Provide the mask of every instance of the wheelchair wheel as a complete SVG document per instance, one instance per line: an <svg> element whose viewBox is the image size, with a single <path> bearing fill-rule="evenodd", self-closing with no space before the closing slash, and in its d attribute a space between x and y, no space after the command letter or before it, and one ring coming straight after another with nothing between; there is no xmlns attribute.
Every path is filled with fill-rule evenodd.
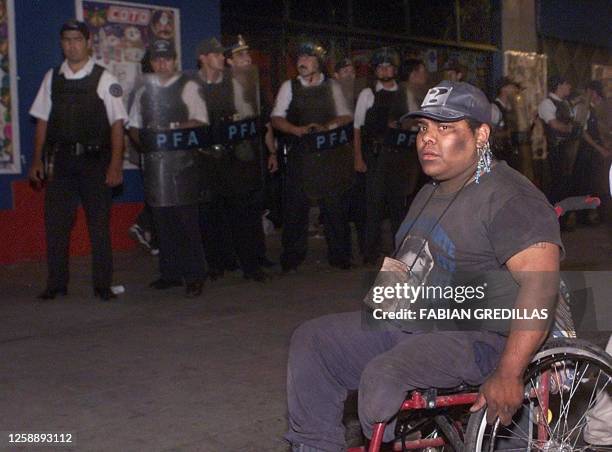
<svg viewBox="0 0 612 452"><path fill-rule="evenodd" d="M467 426L465 447L465 451L557 451L561 452L584 451L588 445L583 441L583 432L587 424L588 412L599 399L605 395L612 396L612 357L599 348L585 341L574 339L559 338L549 341L533 359L525 374L525 400L523 406L515 415L510 426L505 427L498 423L493 426L486 424L486 408L471 415ZM612 448L605 447L594 450L612 450Z"/></svg>

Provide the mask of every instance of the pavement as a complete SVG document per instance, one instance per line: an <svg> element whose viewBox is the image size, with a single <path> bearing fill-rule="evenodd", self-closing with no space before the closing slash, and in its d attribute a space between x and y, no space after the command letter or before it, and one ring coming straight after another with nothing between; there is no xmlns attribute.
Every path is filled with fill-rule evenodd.
<svg viewBox="0 0 612 452"><path fill-rule="evenodd" d="M288 346L292 331L304 321L324 314L359 309L371 269L358 267L350 271L334 270L326 264L324 239L311 237L309 259L299 272L281 276L278 269L266 284L248 281L235 271L218 281L206 283L204 293L199 299L185 299L181 287L158 292L146 286L157 277L157 259L140 250L115 253L115 282L125 286L125 291L115 303L100 303L91 292L89 257L72 258L69 295L47 303L35 302L35 295L44 288L45 264L39 262L0 267L0 450L157 451L252 451L287 452L287 445L281 437L286 429L285 377ZM604 225L580 228L563 236L567 251L566 269L612 270L612 230ZM45 448L14 447L8 443L7 432L39 432L72 433L74 443L69 447L55 445ZM269 236L269 256L278 259L279 236Z"/></svg>

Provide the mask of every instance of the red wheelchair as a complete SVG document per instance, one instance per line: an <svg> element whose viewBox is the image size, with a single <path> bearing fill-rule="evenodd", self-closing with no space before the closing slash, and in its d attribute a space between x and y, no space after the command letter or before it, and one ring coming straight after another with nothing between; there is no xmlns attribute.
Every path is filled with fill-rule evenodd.
<svg viewBox="0 0 612 452"><path fill-rule="evenodd" d="M612 357L600 348L576 337L569 311L569 292L562 281L557 312L557 338L549 339L533 359L525 374L525 396L522 408L515 415L510 426L502 426L498 420L493 426L486 423L486 408L475 413L469 413L469 407L477 400L478 388L464 386L448 390L414 390L409 393L397 414L396 439L390 444L383 445L382 440L386 425L382 423L375 425L369 446L350 448L348 452L365 452L423 450L428 452L452 450L457 452L488 451L537 451L556 452L612 450L611 446L591 448L584 442L582 435L591 409L598 399L606 395L612 396ZM588 197L574 197L564 200L554 207L559 217L569 211L596 208L600 199Z"/></svg>

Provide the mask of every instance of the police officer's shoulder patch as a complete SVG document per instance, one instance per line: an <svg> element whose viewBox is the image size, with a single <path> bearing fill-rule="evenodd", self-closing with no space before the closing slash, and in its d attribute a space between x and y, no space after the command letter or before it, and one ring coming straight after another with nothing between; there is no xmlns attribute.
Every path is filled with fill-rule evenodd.
<svg viewBox="0 0 612 452"><path fill-rule="evenodd" d="M112 96L117 97L121 97L123 94L123 90L120 84L118 83L114 83L109 86L109 92Z"/></svg>

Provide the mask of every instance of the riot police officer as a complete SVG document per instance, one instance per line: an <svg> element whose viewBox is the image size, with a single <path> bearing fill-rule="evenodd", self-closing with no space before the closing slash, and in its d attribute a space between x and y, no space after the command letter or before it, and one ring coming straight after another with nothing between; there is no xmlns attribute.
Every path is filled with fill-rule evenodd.
<svg viewBox="0 0 612 452"><path fill-rule="evenodd" d="M573 165L573 159L570 152L570 148L577 128L574 122L574 113L571 105L567 99L571 92L571 85L568 80L562 77L552 76L548 83L550 91L546 99L541 102L538 108L538 115L544 123L544 127L547 145L548 157L551 174L551 181L550 188L546 194L552 205L567 196L570 185Z"/></svg>
<svg viewBox="0 0 612 452"><path fill-rule="evenodd" d="M365 174L360 172L355 171L353 184L347 193L346 200L348 207L348 220L355 224L357 235L358 248L361 256L365 256L365 235L366 213L366 185ZM357 78L355 66L352 59L348 58L340 58L336 63L334 69L334 78L341 86L349 108L354 112L355 105L359 94L367 85L367 80L364 78Z"/></svg>
<svg viewBox="0 0 612 452"><path fill-rule="evenodd" d="M261 282L268 278L261 268L258 256L258 242L256 238L261 231L260 203L257 195L262 188L261 138L259 120L259 85L256 67L251 64L240 64L227 69L225 65L225 50L214 37L201 43L198 49L200 93L207 103L213 132L213 145L205 151L204 172L206 176L208 196L202 205L201 221L204 242L210 269L209 274L214 277L222 275L233 255L237 256L245 278ZM243 45L235 48L236 53L249 50ZM250 55L242 53L242 57L249 59Z"/></svg>
<svg viewBox="0 0 612 452"><path fill-rule="evenodd" d="M37 119L33 160L28 177L36 184L46 183L45 206L45 226L47 246L48 279L46 288L38 297L44 300L54 299L58 295L66 295L69 276L68 262L70 234L77 206L80 200L85 211L92 251L92 270L94 295L106 301L116 297L110 290L112 279L112 254L110 234L111 187L122 184L123 144L123 123L127 116L122 101L122 90L115 77L93 61L89 54L92 44L89 31L85 23L70 19L61 27L60 38L65 60L58 68L48 70L29 113Z"/></svg>
<svg viewBox="0 0 612 452"><path fill-rule="evenodd" d="M492 112L495 123L495 127L493 131L493 145L495 156L499 159L505 160L515 169L521 171L521 165L519 159L519 153L517 136L518 134L516 116L513 105L516 97L519 93L521 89L520 85L509 77L503 77L498 85L497 95L492 104Z"/></svg>
<svg viewBox="0 0 612 452"><path fill-rule="evenodd" d="M350 187L353 177L353 171L350 164L351 151L344 126L350 123L352 115L338 83L323 74L325 50L311 41L299 45L297 62L298 78L284 82L279 90L271 117L271 125L283 135L288 151L284 191L284 212L281 265L284 271L295 270L305 259L307 248L308 216L311 198L318 201L322 216L328 248L328 260L331 265L344 269L350 268L350 230L343 196Z"/></svg>
<svg viewBox="0 0 612 452"><path fill-rule="evenodd" d="M224 54L226 58L226 62L230 68L234 68L237 74L244 70L245 74L252 73L251 65L253 64L250 52L250 47L240 33L235 44L226 49ZM276 148L272 129L269 120L269 110L262 101L260 107L260 123L265 131L264 142L258 145L264 146L268 153L268 161L264 163L263 159L260 163L271 173L277 172L278 167L278 163L276 155ZM266 257L266 249L265 234L263 228L263 222L258 221L257 225L253 231L253 238L256 242L257 256L258 263L263 267L271 267L276 265ZM265 185L267 180L262 167L262 173L263 189L258 191L254 190L251 195L259 205L257 209L260 215L264 212L264 192L269 188ZM251 81L256 82L255 77L250 77ZM260 100L262 94L257 90ZM249 78L241 77L245 81Z"/></svg>
<svg viewBox="0 0 612 452"><path fill-rule="evenodd" d="M407 210L407 197L415 188L418 169L414 152L414 143L413 134L400 129L398 121L410 108L410 96L406 86L396 82L399 59L398 53L390 48L384 47L374 52L371 59L371 65L377 80L374 86L366 88L360 93L355 112L354 131L355 171L366 173L366 239L364 263L374 264L380 255L381 224L385 214L385 206L390 218L393 237Z"/></svg>
<svg viewBox="0 0 612 452"><path fill-rule="evenodd" d="M159 260L160 264L160 278L152 282L150 286L159 290L185 285L185 295L190 298L199 296L202 292L205 273L204 253L200 237L199 216L199 203L201 199L200 155L197 149L205 145L206 131L202 126L209 122L206 104L198 94L198 84L176 70L176 52L171 42L164 40L156 40L150 49L151 63L154 73L146 76L144 84L137 92L130 112L130 134L141 146L145 195L147 203L151 206L160 246Z"/></svg>

